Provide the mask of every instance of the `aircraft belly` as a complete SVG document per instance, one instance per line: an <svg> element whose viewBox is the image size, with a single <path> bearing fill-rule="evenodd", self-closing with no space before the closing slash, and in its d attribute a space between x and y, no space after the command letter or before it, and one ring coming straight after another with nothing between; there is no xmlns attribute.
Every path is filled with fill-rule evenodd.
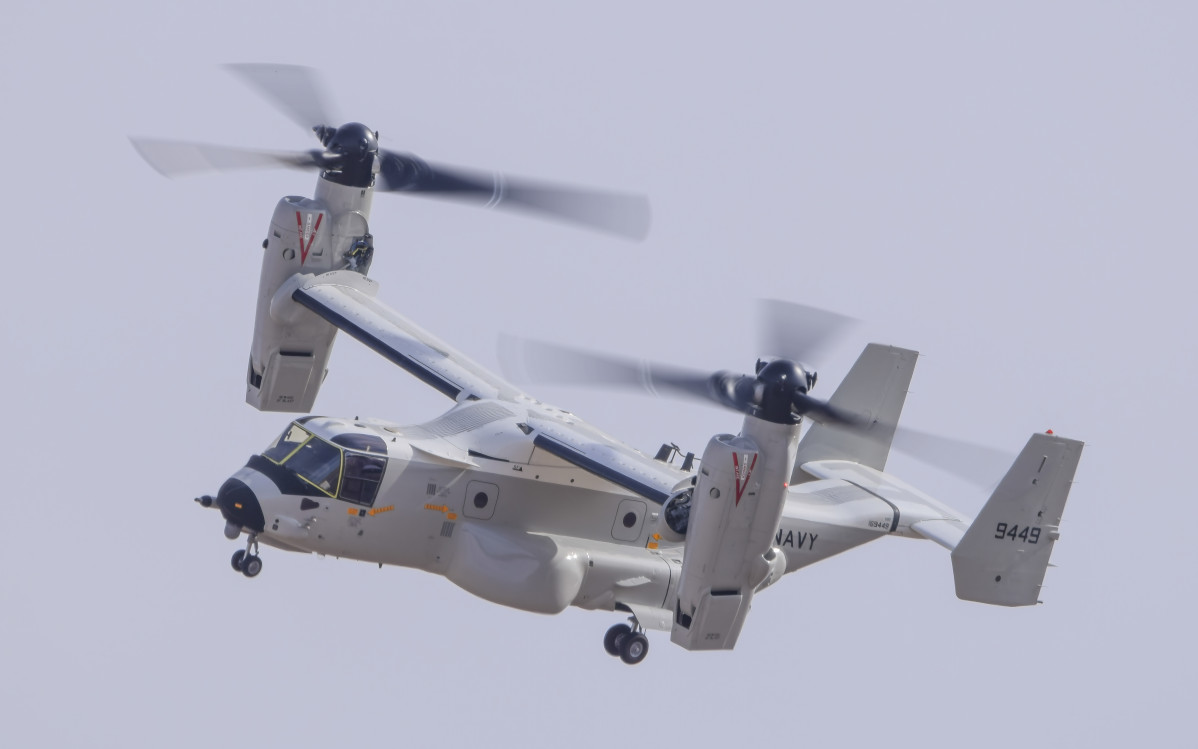
<svg viewBox="0 0 1198 749"><path fill-rule="evenodd" d="M618 603L635 611L638 607L657 609L669 609L669 595L680 575L680 561L670 561L661 554L638 547L625 547L590 542L582 552L586 560L585 579L572 605L585 609L598 610L614 610Z"/></svg>
<svg viewBox="0 0 1198 749"><path fill-rule="evenodd" d="M461 523L453 536L452 553L444 576L465 590L485 600L523 610L549 614L558 613L565 609L577 595L585 574L585 560L577 550L561 544L554 538L477 522Z"/></svg>

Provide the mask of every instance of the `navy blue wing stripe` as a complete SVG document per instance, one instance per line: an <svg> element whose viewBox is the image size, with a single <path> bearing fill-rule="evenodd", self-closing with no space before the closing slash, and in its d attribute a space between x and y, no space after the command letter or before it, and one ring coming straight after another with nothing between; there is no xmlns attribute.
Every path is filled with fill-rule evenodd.
<svg viewBox="0 0 1198 749"><path fill-rule="evenodd" d="M581 452L542 433L538 433L534 440L534 445L593 474L640 495L658 504L663 504L670 494L590 458Z"/></svg>
<svg viewBox="0 0 1198 749"><path fill-rule="evenodd" d="M900 512L896 504L882 496L875 494L876 497L886 503L892 509L893 515L892 523L888 533L894 533L899 529Z"/></svg>
<svg viewBox="0 0 1198 749"><path fill-rule="evenodd" d="M298 288L292 295L292 299L339 329L345 332L393 363L455 401L461 393L461 387L430 370L422 364L398 351L368 331L329 307L302 288Z"/></svg>

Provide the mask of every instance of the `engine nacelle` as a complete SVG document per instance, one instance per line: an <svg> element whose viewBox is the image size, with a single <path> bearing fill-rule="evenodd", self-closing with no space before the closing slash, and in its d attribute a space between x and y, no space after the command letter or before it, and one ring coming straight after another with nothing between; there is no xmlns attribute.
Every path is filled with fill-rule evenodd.
<svg viewBox="0 0 1198 749"><path fill-rule="evenodd" d="M265 243L254 331L247 377L247 402L262 411L310 412L327 370L327 364L337 329L323 320L299 308L278 304L277 295L297 274L319 275L329 271L347 269L367 274L374 250L367 220L373 190L341 185L320 179L314 199L291 196L281 199L276 207Z"/></svg>
<svg viewBox="0 0 1198 749"><path fill-rule="evenodd" d="M690 650L733 649L756 591L777 581L786 573L786 558L773 544L786 494L799 427L795 424L778 424L747 416L741 436L721 435L712 438L705 451L689 511L686 545L670 640Z"/></svg>
<svg viewBox="0 0 1198 749"><path fill-rule="evenodd" d="M742 501L747 506L758 494L760 479L752 474L760 453L750 439L719 434L710 441L704 453L699 477L690 506L686 548L671 640L689 649L728 649L733 646L747 610L753 586L746 585L749 575L745 569L745 535L753 514L740 511Z"/></svg>

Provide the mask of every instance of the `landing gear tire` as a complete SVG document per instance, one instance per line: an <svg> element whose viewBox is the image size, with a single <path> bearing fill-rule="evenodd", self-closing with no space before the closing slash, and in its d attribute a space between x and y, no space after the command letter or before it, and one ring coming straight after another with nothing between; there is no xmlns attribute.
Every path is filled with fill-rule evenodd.
<svg viewBox="0 0 1198 749"><path fill-rule="evenodd" d="M234 571L242 573L246 578L253 578L261 572L262 562L258 554L257 533L251 533L247 541L246 548L237 550L232 556L230 562Z"/></svg>
<svg viewBox="0 0 1198 749"><path fill-rule="evenodd" d="M631 626L625 624L616 624L607 631L604 637L604 648L607 653L612 656L620 656L620 647L622 640L632 632Z"/></svg>
<svg viewBox="0 0 1198 749"><path fill-rule="evenodd" d="M619 645L619 655L624 664L633 665L640 663L647 656L648 648L648 639L644 634L638 632L631 633L621 639Z"/></svg>
<svg viewBox="0 0 1198 749"><path fill-rule="evenodd" d="M255 555L250 555L245 557L242 566L241 571L244 576L248 578L252 578L258 575L262 569L262 562L259 556Z"/></svg>

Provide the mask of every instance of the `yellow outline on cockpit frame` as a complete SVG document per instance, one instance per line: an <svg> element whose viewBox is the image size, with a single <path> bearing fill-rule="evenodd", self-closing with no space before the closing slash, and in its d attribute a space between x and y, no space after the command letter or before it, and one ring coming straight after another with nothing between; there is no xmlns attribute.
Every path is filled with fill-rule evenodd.
<svg viewBox="0 0 1198 749"><path fill-rule="evenodd" d="M306 439L298 443L297 446L280 460L276 461L263 453L263 457L280 466L287 460L295 454L298 450L315 436L314 434L297 423L293 422L280 438L280 440L288 434L292 428L297 428L302 432L307 435Z"/></svg>
<svg viewBox="0 0 1198 749"><path fill-rule="evenodd" d="M344 471L345 451L339 446L329 442L321 440L338 451L339 457L339 464L337 473L338 481L334 492L329 492L305 477L297 471L292 471L296 476L330 498L339 499L339 492L343 477ZM263 453L263 457L281 467L304 446L313 439L319 439L316 435L294 421L283 436L290 432L291 427L297 428L308 436L278 462Z"/></svg>

